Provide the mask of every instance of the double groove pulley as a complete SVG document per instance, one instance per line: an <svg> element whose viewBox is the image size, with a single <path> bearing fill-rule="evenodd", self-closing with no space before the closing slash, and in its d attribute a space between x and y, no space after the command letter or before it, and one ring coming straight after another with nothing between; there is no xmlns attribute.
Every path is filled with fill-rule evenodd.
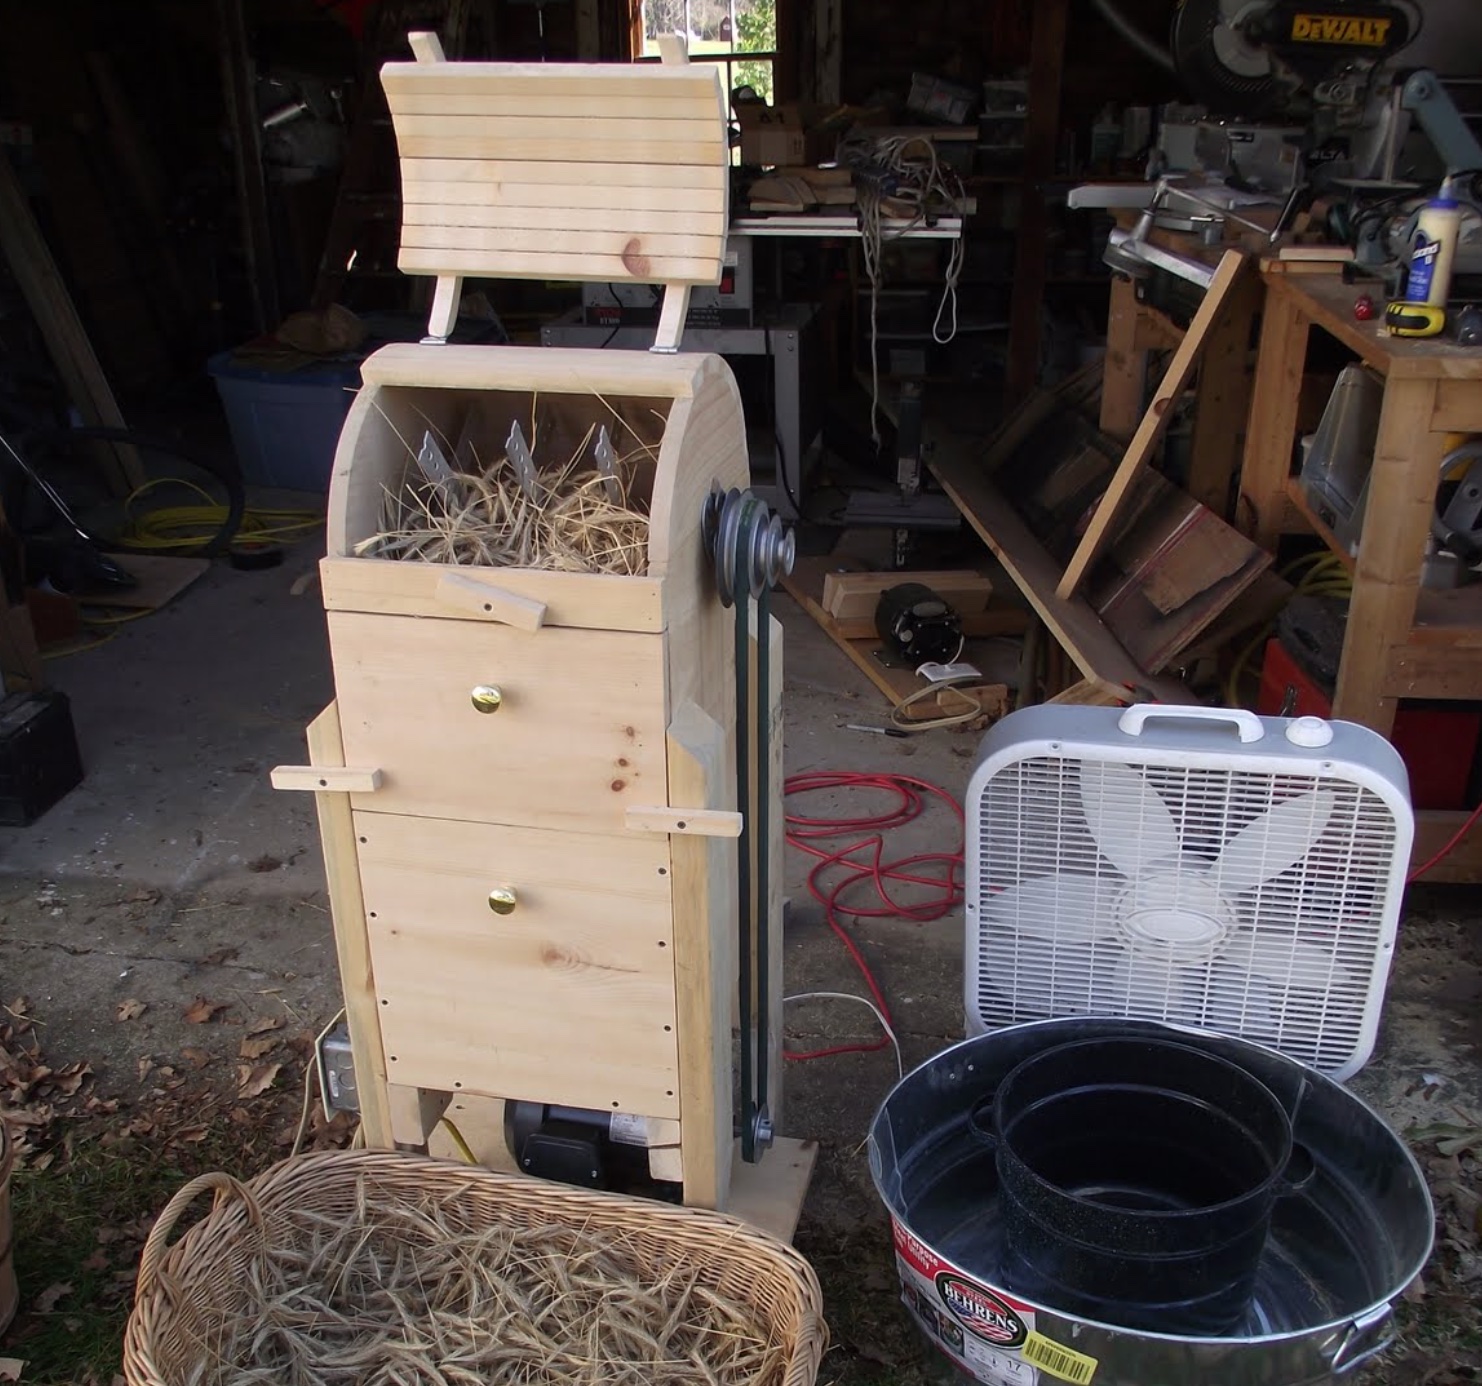
<svg viewBox="0 0 1482 1386"><path fill-rule="evenodd" d="M795 535L783 527L782 519L750 491L724 490L716 483L707 499L703 517L703 537L712 560L721 600L728 608L737 600L738 562L741 558L750 596L754 598L792 572L795 556Z"/></svg>

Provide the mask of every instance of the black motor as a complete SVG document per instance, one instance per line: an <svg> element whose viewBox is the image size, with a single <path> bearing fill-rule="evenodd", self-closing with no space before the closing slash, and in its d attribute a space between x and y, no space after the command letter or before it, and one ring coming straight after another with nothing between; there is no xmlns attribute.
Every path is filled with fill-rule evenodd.
<svg viewBox="0 0 1482 1386"><path fill-rule="evenodd" d="M904 583L882 591L876 607L875 624L881 639L897 658L914 666L929 662L951 663L960 655L963 644L962 623L959 614L943 599L922 583Z"/></svg>

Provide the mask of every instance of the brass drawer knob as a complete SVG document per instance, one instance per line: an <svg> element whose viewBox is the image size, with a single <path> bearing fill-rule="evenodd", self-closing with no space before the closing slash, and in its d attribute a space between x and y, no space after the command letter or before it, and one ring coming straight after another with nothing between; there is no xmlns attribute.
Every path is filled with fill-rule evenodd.
<svg viewBox="0 0 1482 1386"><path fill-rule="evenodd" d="M502 705L503 699L502 689L493 685L478 685L473 688L470 695L473 708L480 713L489 714L497 712Z"/></svg>
<svg viewBox="0 0 1482 1386"><path fill-rule="evenodd" d="M489 907L492 911L501 916L508 915L514 911L518 902L517 894L514 888L505 886L499 886L490 891L488 898Z"/></svg>

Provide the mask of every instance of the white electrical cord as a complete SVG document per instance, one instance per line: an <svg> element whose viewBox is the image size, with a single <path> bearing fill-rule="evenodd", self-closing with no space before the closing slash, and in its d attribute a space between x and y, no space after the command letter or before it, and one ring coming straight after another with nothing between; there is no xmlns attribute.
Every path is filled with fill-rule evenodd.
<svg viewBox="0 0 1482 1386"><path fill-rule="evenodd" d="M920 135L876 138L863 133L846 136L840 145L837 157L854 171L864 268L870 283L871 439L879 446L878 415L879 386L877 310L883 246L928 223L928 211L934 199L959 215L959 233L950 250L943 291L932 325L932 339L939 345L949 344L958 332L957 286L964 260L966 223L964 187L954 173L942 167L934 142ZM887 235L883 223L881 184L887 177L899 185L889 198L915 202L917 214L903 227ZM943 329L944 313L950 325ZM925 155L913 152L918 145Z"/></svg>
<svg viewBox="0 0 1482 1386"><path fill-rule="evenodd" d="M849 1001L864 1005L873 1013L893 1048L897 1067L898 1079L904 1076L901 1048L897 1037L891 1026L877 1006L868 998L855 994L830 991L816 991L783 997L784 1004L809 1000L826 999Z"/></svg>

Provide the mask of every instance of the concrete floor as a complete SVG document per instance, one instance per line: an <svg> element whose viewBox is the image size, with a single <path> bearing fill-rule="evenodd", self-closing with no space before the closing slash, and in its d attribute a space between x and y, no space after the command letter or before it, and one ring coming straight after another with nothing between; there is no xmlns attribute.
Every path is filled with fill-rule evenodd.
<svg viewBox="0 0 1482 1386"><path fill-rule="evenodd" d="M162 612L120 627L107 645L51 664L55 684L70 694L88 776L83 784L28 830L0 829L0 998L29 995L53 1061L87 1058L100 1070L103 1087L126 1092L143 1053L159 1058L192 1043L237 1043L227 1027L186 1027L180 1013L195 995L231 1004L234 1018L276 1013L314 1030L339 1007L335 963L311 801L268 787L270 766L303 760L303 726L331 696L327 651L317 585L292 592L317 556L306 544L276 570L242 574L219 565ZM875 1380L860 1364L889 1363L880 1380L904 1380L898 1355L911 1336L892 1300L884 1223L870 1187L862 1144L870 1118L896 1076L888 1051L791 1065L783 1132L819 1138L823 1152L798 1240L824 1273L839 1336L854 1365L840 1380ZM1482 943L1475 890L1437 888L1413 892L1377 1057L1353 1085L1403 1127L1419 1120L1449 1119L1451 1106L1482 1113ZM964 792L976 738L948 731L899 742L843 729L847 722L879 722L885 710L877 693L794 605L778 598L786 633L786 763L789 774L818 769L900 772ZM962 1035L960 914L935 922L873 921L855 933L894 1008L907 1069ZM787 886L794 903L785 951L789 991L860 991L859 977L804 887L810 859L790 851ZM806 1049L875 1038L874 1022L863 1007L818 1001L789 1011L789 1044ZM934 808L891 842L897 853L955 848L960 832L949 811ZM872 811L858 793L816 796L808 812ZM861 1256L872 1268L846 1292L832 1270ZM140 1019L120 1025L115 1008L132 997L150 1008ZM864 1284L868 1315L843 1302Z"/></svg>

